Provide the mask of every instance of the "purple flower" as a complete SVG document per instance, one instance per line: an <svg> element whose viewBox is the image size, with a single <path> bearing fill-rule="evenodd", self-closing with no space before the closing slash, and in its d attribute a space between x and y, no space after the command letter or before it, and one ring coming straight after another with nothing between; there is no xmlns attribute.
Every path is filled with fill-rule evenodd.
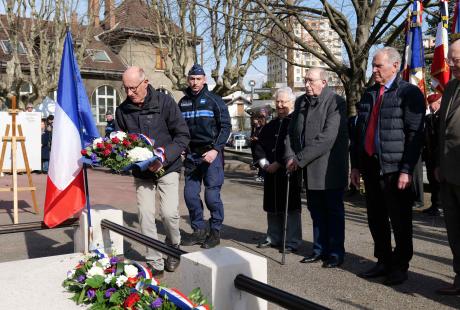
<svg viewBox="0 0 460 310"><path fill-rule="evenodd" d="M95 162L97 161L97 155L94 153L93 152L90 156L92 161Z"/></svg>
<svg viewBox="0 0 460 310"><path fill-rule="evenodd" d="M80 283L83 283L85 281L86 277L83 275L81 275L77 277L77 281Z"/></svg>
<svg viewBox="0 0 460 310"><path fill-rule="evenodd" d="M105 293L105 297L108 298L112 297L110 296L117 290L114 288L109 288Z"/></svg>
<svg viewBox="0 0 460 310"><path fill-rule="evenodd" d="M160 308L163 302L163 300L159 297L155 299L150 305L151 309L156 309Z"/></svg>
<svg viewBox="0 0 460 310"><path fill-rule="evenodd" d="M87 296L90 300L94 298L95 296L95 290L93 289L89 289L87 292Z"/></svg>
<svg viewBox="0 0 460 310"><path fill-rule="evenodd" d="M118 263L118 258L116 257L112 257L110 260L110 264L113 265L117 263Z"/></svg>

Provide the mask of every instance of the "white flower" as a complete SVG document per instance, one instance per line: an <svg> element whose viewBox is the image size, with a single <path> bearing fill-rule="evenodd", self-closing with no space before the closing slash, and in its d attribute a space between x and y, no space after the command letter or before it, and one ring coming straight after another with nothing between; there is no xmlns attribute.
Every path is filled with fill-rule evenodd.
<svg viewBox="0 0 460 310"><path fill-rule="evenodd" d="M98 261L101 266L105 269L110 267L111 265L110 263L110 259L106 257L99 259Z"/></svg>
<svg viewBox="0 0 460 310"><path fill-rule="evenodd" d="M112 280L114 276L112 274L108 274L104 281L105 283L110 284L110 283Z"/></svg>
<svg viewBox="0 0 460 310"><path fill-rule="evenodd" d="M138 272L138 268L133 265L125 265L124 268L124 272L128 278L133 278L137 276Z"/></svg>
<svg viewBox="0 0 460 310"><path fill-rule="evenodd" d="M143 161L149 159L153 157L153 153L149 150L146 148L139 147L135 147L127 152L127 156L130 160L134 162Z"/></svg>
<svg viewBox="0 0 460 310"><path fill-rule="evenodd" d="M100 137L93 140L93 148L97 148L96 147L98 143L103 143L103 139ZM96 253L92 253L96 255L93 256L97 256L97 255Z"/></svg>
<svg viewBox="0 0 460 310"><path fill-rule="evenodd" d="M90 278L97 275L103 276L105 275L104 272L103 268L102 268L98 266L94 266L89 269L87 273L87 277Z"/></svg>
<svg viewBox="0 0 460 310"><path fill-rule="evenodd" d="M116 281L116 285L119 287L123 286L123 285L128 279L129 278L123 275L122 275L118 277Z"/></svg>
<svg viewBox="0 0 460 310"><path fill-rule="evenodd" d="M110 134L109 138L112 139L115 137L117 137L120 141L124 140L127 136L127 134L125 132L121 131L115 131L111 133Z"/></svg>
<svg viewBox="0 0 460 310"><path fill-rule="evenodd" d="M73 278L75 274L75 270L73 269L74 270L69 270L67 273L67 278L69 279Z"/></svg>

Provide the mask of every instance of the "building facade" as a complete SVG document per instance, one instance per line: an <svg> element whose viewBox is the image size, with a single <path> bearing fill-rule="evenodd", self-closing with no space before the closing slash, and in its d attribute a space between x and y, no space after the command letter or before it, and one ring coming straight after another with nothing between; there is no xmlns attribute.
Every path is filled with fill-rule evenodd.
<svg viewBox="0 0 460 310"><path fill-rule="evenodd" d="M317 34L318 37L323 38L323 42L325 43L336 58L342 60L342 43L337 33L330 27L330 21L326 18L321 18L310 16L305 21ZM316 57L312 53L300 51L296 49L303 49L298 44L294 44L294 62L299 65L294 66L294 74L293 78L295 91L302 91L304 88L303 78L310 67L320 67L328 69L325 63ZM267 81L272 83L278 88L287 85L287 53L280 55L272 52L267 55ZM320 51L320 48L307 31L300 23L296 22L293 25L293 30L296 36L300 38L310 46ZM335 73L328 71L328 85L339 90L342 86L341 81ZM274 51L280 49L275 46L270 50ZM274 33L281 38L282 40L283 35Z"/></svg>

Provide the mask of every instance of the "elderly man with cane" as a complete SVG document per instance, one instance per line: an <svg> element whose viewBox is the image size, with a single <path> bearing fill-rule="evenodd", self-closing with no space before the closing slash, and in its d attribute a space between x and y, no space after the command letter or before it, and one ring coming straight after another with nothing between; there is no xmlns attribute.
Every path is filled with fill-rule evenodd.
<svg viewBox="0 0 460 310"><path fill-rule="evenodd" d="M286 148L287 170L293 172L302 169L307 189L307 205L313 221L313 250L311 254L303 259L301 263L312 263L320 260L324 261L322 268L334 268L340 266L343 262L345 252L344 248L345 228L343 194L348 182L348 136L346 110L346 101L327 86L327 75L323 68L311 68L304 78L306 93L298 98L295 103L295 107L290 125Z"/></svg>
<svg viewBox="0 0 460 310"><path fill-rule="evenodd" d="M254 153L256 161L265 172L264 187L263 209L267 212L267 233L265 239L257 245L258 248L277 247L281 247L283 253L296 252L302 240L301 223L300 174L295 172L288 178L285 167L284 155L285 149L285 141L295 98L295 96L289 87L285 87L277 90L275 94L275 100L277 117L264 126L259 135L257 142L254 146Z"/></svg>

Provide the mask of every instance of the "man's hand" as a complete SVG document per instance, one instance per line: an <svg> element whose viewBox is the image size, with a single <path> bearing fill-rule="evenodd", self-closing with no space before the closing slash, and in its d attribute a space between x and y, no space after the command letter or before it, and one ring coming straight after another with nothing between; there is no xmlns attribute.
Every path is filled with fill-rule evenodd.
<svg viewBox="0 0 460 310"><path fill-rule="evenodd" d="M297 170L299 167L296 159L292 158L287 161L286 168L288 172L292 172Z"/></svg>
<svg viewBox="0 0 460 310"><path fill-rule="evenodd" d="M353 168L351 171L350 176L350 180L353 185L358 189L360 188L360 174L359 169Z"/></svg>
<svg viewBox="0 0 460 310"><path fill-rule="evenodd" d="M281 166L278 162L273 162L273 163L268 165L265 169L268 173L272 174L276 172Z"/></svg>
<svg viewBox="0 0 460 310"><path fill-rule="evenodd" d="M202 156L204 161L210 164L214 161L218 154L218 151L214 149L213 149L209 151L204 153Z"/></svg>
<svg viewBox="0 0 460 310"><path fill-rule="evenodd" d="M148 171L154 172L158 172L163 166L161 162L159 161L161 160L156 160L151 164L150 164L148 168L150 170Z"/></svg>
<svg viewBox="0 0 460 310"><path fill-rule="evenodd" d="M411 185L412 180L412 176L406 173L400 173L397 186L399 190L403 190L407 188Z"/></svg>

